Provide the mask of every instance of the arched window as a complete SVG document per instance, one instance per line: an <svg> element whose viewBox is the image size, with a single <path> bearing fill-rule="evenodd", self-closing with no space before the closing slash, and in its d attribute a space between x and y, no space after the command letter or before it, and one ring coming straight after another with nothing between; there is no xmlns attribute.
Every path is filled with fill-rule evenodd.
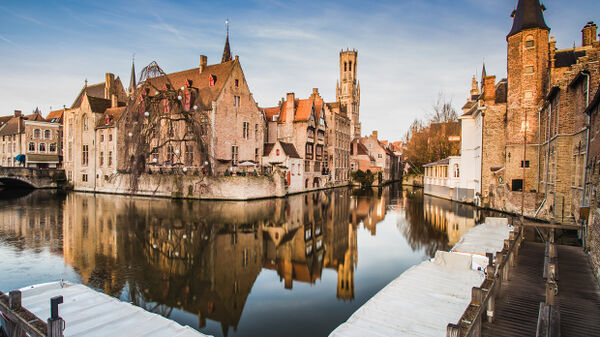
<svg viewBox="0 0 600 337"><path fill-rule="evenodd" d="M49 148L49 152L56 152L57 150L57 144L55 143L50 143Z"/></svg>
<svg viewBox="0 0 600 337"><path fill-rule="evenodd" d="M460 177L460 171L459 166L458 164L454 164L454 177L456 178Z"/></svg>
<svg viewBox="0 0 600 337"><path fill-rule="evenodd" d="M344 62L344 71L347 71L347 62Z"/></svg>
<svg viewBox="0 0 600 337"><path fill-rule="evenodd" d="M352 71L352 61L349 61L349 71Z"/></svg>
<svg viewBox="0 0 600 337"><path fill-rule="evenodd" d="M51 137L51 131L49 130L45 130L44 133L44 138L46 139L50 139Z"/></svg>
<svg viewBox="0 0 600 337"><path fill-rule="evenodd" d="M82 118L82 127L83 131L87 131L89 126L89 121L87 115L83 115Z"/></svg>
<svg viewBox="0 0 600 337"><path fill-rule="evenodd" d="M46 152L46 144L44 143L40 143L39 146L39 152Z"/></svg>
<svg viewBox="0 0 600 337"><path fill-rule="evenodd" d="M28 149L29 152L35 152L35 143L33 142L29 142Z"/></svg>
<svg viewBox="0 0 600 337"><path fill-rule="evenodd" d="M39 139L41 137L41 133L40 129L34 129L34 138Z"/></svg>

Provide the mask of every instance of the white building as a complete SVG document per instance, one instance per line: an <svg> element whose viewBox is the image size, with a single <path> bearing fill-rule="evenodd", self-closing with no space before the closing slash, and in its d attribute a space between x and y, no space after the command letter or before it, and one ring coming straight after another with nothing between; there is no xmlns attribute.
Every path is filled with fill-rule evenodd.
<svg viewBox="0 0 600 337"><path fill-rule="evenodd" d="M459 118L461 122L461 152L459 170L460 168L460 184L454 195L453 200L464 202L479 204L481 189L481 171L482 165L481 161L482 141L482 118L486 108L481 106L478 99L479 94L472 90L471 98L463 107L463 114ZM477 87L477 83L473 77L475 90Z"/></svg>
<svg viewBox="0 0 600 337"><path fill-rule="evenodd" d="M450 157L431 163L424 165L425 174L424 179L424 193L430 195L451 200L455 200L456 191L458 190L460 182L460 166L461 156L450 156Z"/></svg>

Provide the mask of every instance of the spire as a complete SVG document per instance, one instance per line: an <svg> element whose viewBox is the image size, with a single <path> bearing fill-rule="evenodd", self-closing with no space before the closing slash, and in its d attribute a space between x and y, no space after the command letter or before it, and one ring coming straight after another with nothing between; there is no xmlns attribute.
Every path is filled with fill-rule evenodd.
<svg viewBox="0 0 600 337"><path fill-rule="evenodd" d="M229 42L229 21L227 18L226 22L227 30L226 40L224 49L221 63L227 62L232 60L232 59Z"/></svg>
<svg viewBox="0 0 600 337"><path fill-rule="evenodd" d="M520 32L526 29L535 28L550 30L550 29L546 24L542 13L545 9L545 5L540 5L539 0L519 0L516 10L513 11L511 15L514 19L512 28L507 37L507 38Z"/></svg>
<svg viewBox="0 0 600 337"><path fill-rule="evenodd" d="M473 75L472 82L472 88L470 92L471 98L474 96L479 94L479 89L477 80L475 75ZM482 82L483 84L483 79Z"/></svg>
<svg viewBox="0 0 600 337"><path fill-rule="evenodd" d="M134 92L136 85L135 67L134 63L135 59L135 53L133 54L132 63L131 74L130 79L129 90L130 94Z"/></svg>
<svg viewBox="0 0 600 337"><path fill-rule="evenodd" d="M487 76L486 68L485 67L485 63L483 63L482 70L481 80L483 83L484 78Z"/></svg>

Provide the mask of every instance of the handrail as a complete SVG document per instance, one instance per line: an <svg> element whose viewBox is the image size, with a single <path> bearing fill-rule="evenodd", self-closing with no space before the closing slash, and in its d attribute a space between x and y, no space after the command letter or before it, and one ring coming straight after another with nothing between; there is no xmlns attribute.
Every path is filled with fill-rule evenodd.
<svg viewBox="0 0 600 337"><path fill-rule="evenodd" d="M447 325L447 337L468 337L481 335L481 323L483 318L487 316L488 320L492 321L494 312L495 298L502 286L502 281L508 280L510 269L515 263L515 259L518 255L518 251L523 239L523 231L521 227L517 227L510 234L509 239L504 241L504 246L501 252L496 252L495 267L491 260L486 271L486 277L480 287L472 287L471 301L456 325L451 323Z"/></svg>

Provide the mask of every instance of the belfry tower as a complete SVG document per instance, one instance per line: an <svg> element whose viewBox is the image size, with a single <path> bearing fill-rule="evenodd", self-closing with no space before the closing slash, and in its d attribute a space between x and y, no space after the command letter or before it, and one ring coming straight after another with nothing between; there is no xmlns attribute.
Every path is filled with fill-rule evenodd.
<svg viewBox="0 0 600 337"><path fill-rule="evenodd" d="M508 81L507 104L506 157L506 177L513 186L522 186L523 190L528 191L537 189L538 152L538 109L548 85L549 67L549 34L550 28L546 25L543 14L544 6L540 4L539 0L519 0L516 10L512 12L513 22L512 28L507 37L507 77Z"/></svg>
<svg viewBox="0 0 600 337"><path fill-rule="evenodd" d="M357 138L361 136L361 125L359 117L360 97L360 85L357 79L357 50L351 50L347 49L346 51L342 50L339 55L340 65L340 78L336 88L336 101L340 103L342 109L346 111L347 115L350 119L350 135L352 138Z"/></svg>

